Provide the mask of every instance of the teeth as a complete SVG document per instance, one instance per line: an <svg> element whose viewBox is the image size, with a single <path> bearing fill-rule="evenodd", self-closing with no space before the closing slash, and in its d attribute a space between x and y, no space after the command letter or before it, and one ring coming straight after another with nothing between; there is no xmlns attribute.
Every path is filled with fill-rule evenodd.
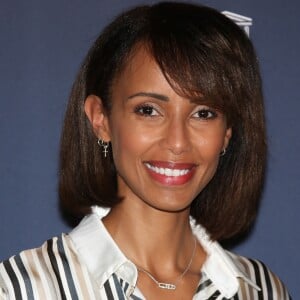
<svg viewBox="0 0 300 300"><path fill-rule="evenodd" d="M182 176L188 173L189 171L189 169L174 169L157 167L150 165L152 164L147 163L145 164L147 168L155 172L156 173L163 175L170 176L174 176L174 177L178 176Z"/></svg>

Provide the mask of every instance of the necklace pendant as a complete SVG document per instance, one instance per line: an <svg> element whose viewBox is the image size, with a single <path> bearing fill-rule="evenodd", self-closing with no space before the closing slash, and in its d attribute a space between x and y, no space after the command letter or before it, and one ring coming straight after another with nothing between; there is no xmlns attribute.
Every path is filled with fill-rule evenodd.
<svg viewBox="0 0 300 300"><path fill-rule="evenodd" d="M176 289L176 285L170 283L166 283L160 282L162 283L158 283L158 287L162 289L174 290Z"/></svg>

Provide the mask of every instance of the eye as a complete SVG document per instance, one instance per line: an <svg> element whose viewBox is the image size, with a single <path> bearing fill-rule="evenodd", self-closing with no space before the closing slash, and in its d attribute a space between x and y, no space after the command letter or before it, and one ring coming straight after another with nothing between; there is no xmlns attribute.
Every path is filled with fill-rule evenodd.
<svg viewBox="0 0 300 300"><path fill-rule="evenodd" d="M197 112L193 114L193 117L196 118L207 120L216 118L217 116L217 112L211 109L207 108L204 108L197 111Z"/></svg>
<svg viewBox="0 0 300 300"><path fill-rule="evenodd" d="M138 105L134 110L134 112L142 116L147 116L151 117L154 116L158 116L159 114L156 109L152 106L148 104Z"/></svg>

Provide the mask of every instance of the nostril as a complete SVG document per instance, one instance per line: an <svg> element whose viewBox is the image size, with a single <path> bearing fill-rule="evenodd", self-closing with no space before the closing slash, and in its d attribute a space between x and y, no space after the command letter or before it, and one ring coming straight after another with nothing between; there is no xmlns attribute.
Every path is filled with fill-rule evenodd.
<svg viewBox="0 0 300 300"><path fill-rule="evenodd" d="M172 124L174 125L170 125L169 129L166 133L165 141L167 149L176 155L179 155L190 150L190 144L189 135L186 128L178 122Z"/></svg>

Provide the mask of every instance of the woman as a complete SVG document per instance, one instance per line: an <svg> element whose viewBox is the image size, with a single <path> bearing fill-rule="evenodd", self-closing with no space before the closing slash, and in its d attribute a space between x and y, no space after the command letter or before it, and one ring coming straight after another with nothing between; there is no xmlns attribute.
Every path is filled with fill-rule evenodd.
<svg viewBox="0 0 300 300"><path fill-rule="evenodd" d="M62 138L60 184L60 194L64 210L76 217L86 216L70 234L48 240L41 248L25 251L0 265L2 299L270 299L290 299L281 281L261 263L226 251L216 242L239 235L248 228L255 216L264 174L266 147L260 76L255 53L250 41L241 29L220 13L207 7L176 3L162 3L151 6L137 7L116 18L98 38L89 52L75 81L66 115Z"/></svg>

